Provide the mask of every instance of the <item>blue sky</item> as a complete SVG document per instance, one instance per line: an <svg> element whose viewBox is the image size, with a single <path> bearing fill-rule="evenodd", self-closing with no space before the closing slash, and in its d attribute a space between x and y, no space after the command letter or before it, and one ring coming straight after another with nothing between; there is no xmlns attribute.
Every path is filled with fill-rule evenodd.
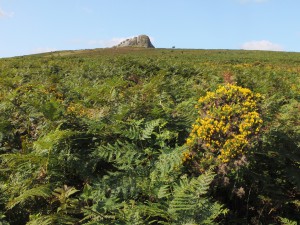
<svg viewBox="0 0 300 225"><path fill-rule="evenodd" d="M300 0L294 0L25 0L0 0L0 57L7 57L30 54L49 51L85 49L111 47L124 39L142 34L148 34L156 48L170 48L174 46L178 48L209 49L252 49L300 52Z"/></svg>

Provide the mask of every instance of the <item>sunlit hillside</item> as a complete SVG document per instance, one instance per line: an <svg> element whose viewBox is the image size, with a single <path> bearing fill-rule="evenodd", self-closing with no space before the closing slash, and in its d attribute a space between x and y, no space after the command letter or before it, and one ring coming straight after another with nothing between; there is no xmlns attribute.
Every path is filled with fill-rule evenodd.
<svg viewBox="0 0 300 225"><path fill-rule="evenodd" d="M258 224L297 224L300 218L300 53L232 50L160 49L123 48L109 48L87 50L54 52L10 58L0 59L0 224L22 225L71 224L93 225L100 224Z"/></svg>

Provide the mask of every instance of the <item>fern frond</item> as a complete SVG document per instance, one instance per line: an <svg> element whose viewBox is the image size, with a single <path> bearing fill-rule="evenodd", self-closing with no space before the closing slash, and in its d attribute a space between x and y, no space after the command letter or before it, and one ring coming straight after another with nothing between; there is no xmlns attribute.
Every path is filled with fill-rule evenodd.
<svg viewBox="0 0 300 225"><path fill-rule="evenodd" d="M161 186L158 191L157 196L159 199L166 198L170 196L171 195L170 190L170 186L168 185L163 185L165 186Z"/></svg>
<svg viewBox="0 0 300 225"><path fill-rule="evenodd" d="M218 216L227 214L229 210L223 207L224 206L218 203L219 202L206 201L204 205L203 203L200 208L201 208L201 212L196 216L197 220L200 224L207 224L205 225L215 224L214 221Z"/></svg>
<svg viewBox="0 0 300 225"><path fill-rule="evenodd" d="M72 225L77 223L79 219L75 218L72 217L65 214L60 214L44 215L39 214L35 215L31 215L30 217L30 221L25 225L51 225L55 224L66 225Z"/></svg>
<svg viewBox="0 0 300 225"><path fill-rule="evenodd" d="M130 128L125 129L122 133L124 136L132 140L145 140L151 138L151 135L155 133L154 132L155 128L159 126L161 124L161 120L159 119L144 122L144 119L140 119L142 120L135 120L125 123Z"/></svg>
<svg viewBox="0 0 300 225"><path fill-rule="evenodd" d="M42 186L35 187L31 189L29 189L25 191L18 196L12 199L7 203L6 207L7 209L11 209L18 204L20 204L24 202L29 199L37 197L47 198L51 196L51 190L49 186L50 185L40 185Z"/></svg>
<svg viewBox="0 0 300 225"><path fill-rule="evenodd" d="M205 195L207 192L211 183L213 180L215 176L215 174L212 170L208 170L205 174L201 174L200 176L195 179L192 179L190 183L190 184L193 188L192 191L194 191L197 196Z"/></svg>
<svg viewBox="0 0 300 225"><path fill-rule="evenodd" d="M284 225L297 225L297 222L295 221L290 220L286 218L279 217L280 222Z"/></svg>
<svg viewBox="0 0 300 225"><path fill-rule="evenodd" d="M45 160L45 158L43 157L32 153L26 154L14 153L16 154L4 154L0 155L1 164L0 171L9 171L7 170L14 171L20 171L25 172L25 169L23 169L29 165L29 164L34 165L38 165L42 164Z"/></svg>
<svg viewBox="0 0 300 225"><path fill-rule="evenodd" d="M149 121L146 123L144 128L141 133L140 140L144 140L150 138L154 131L154 129L160 125L161 121L160 119L156 119L156 120Z"/></svg>
<svg viewBox="0 0 300 225"><path fill-rule="evenodd" d="M227 212L223 207L223 206L216 202L212 202L206 195L210 185L216 175L210 169L208 172L190 180L185 176L180 179L180 184L175 186L174 189L173 198L170 203L168 211L172 217L176 221L189 222L184 220L190 220L193 218L197 223L202 224L212 224L214 219L219 215Z"/></svg>
<svg viewBox="0 0 300 225"><path fill-rule="evenodd" d="M114 224L114 220L115 221L117 216L116 215L118 210L121 205L121 204L116 203L113 198L113 200L107 199L103 199L103 203L102 201L95 204L94 206L90 207L86 207L82 209L82 213L83 212L85 216L80 222L85 222L82 224L86 225L99 224Z"/></svg>
<svg viewBox="0 0 300 225"><path fill-rule="evenodd" d="M61 130L57 129L55 130L50 132L46 135L38 139L33 145L34 149L40 154L48 154L51 149L61 141L69 137L74 134L74 131L66 130Z"/></svg>
<svg viewBox="0 0 300 225"><path fill-rule="evenodd" d="M81 222L83 222L80 224L87 225L112 225L117 224L116 221L116 216L112 215L99 215L99 214L94 212L94 215L91 215L91 214L80 221ZM82 210L85 212L86 212L86 210Z"/></svg>
<svg viewBox="0 0 300 225"><path fill-rule="evenodd" d="M171 182L178 177L173 176L173 174L175 174L179 172L181 167L182 167L182 153L186 147L182 146L183 147L178 147L172 150L169 150L162 153L159 157L155 164L155 168L150 175L152 182L160 181L163 182Z"/></svg>
<svg viewBox="0 0 300 225"><path fill-rule="evenodd" d="M130 127L122 131L122 134L126 137L132 140L138 140L140 137L141 130L141 126L144 121L144 119L139 119L141 120L133 120L129 122L128 122L124 124ZM122 123L124 123L123 121Z"/></svg>
<svg viewBox="0 0 300 225"><path fill-rule="evenodd" d="M121 215L123 215L123 218L121 217L122 220L126 221L126 224L170 224L165 222L171 221L168 213L165 208L166 207L161 204L157 203L146 202L145 204L140 204L132 200L128 203L124 203L124 207L123 207Z"/></svg>
<svg viewBox="0 0 300 225"><path fill-rule="evenodd" d="M136 126L136 124L132 126L131 126L124 135L126 135L124 136L132 140L138 140L140 137L140 127Z"/></svg>
<svg viewBox="0 0 300 225"><path fill-rule="evenodd" d="M105 161L114 163L119 169L122 169L131 168L138 163L139 160L142 155L142 152L138 150L138 148L135 144L127 142L122 142L118 140L113 144L109 144L102 146L101 146L93 153L95 154L105 160Z"/></svg>

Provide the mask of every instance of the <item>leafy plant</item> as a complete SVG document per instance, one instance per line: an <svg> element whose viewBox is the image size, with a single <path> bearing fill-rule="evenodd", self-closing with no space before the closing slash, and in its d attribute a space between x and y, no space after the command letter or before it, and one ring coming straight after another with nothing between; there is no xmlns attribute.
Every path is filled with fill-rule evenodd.
<svg viewBox="0 0 300 225"><path fill-rule="evenodd" d="M205 96L200 98L195 108L198 109L199 117L193 125L193 128L187 141L187 143L190 147L190 151L184 152L185 159L195 163L198 170L203 171L211 164L219 165L226 164L230 165L234 163L234 161L239 160L243 157L250 155L249 147L253 145L252 141L257 135L260 129L262 122L260 114L259 103L260 94L254 94L248 89L229 84L220 87L214 92L208 92Z"/></svg>

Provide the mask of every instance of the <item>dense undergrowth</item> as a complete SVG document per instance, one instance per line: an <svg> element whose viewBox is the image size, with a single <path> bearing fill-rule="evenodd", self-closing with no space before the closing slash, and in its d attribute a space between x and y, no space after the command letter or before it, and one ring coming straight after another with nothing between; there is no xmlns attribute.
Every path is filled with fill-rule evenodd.
<svg viewBox="0 0 300 225"><path fill-rule="evenodd" d="M13 225L76 224L289 224L297 224L300 218L300 54L271 52L210 50L183 50L100 49L75 52L69 51L5 59L0 59L0 223Z"/></svg>

